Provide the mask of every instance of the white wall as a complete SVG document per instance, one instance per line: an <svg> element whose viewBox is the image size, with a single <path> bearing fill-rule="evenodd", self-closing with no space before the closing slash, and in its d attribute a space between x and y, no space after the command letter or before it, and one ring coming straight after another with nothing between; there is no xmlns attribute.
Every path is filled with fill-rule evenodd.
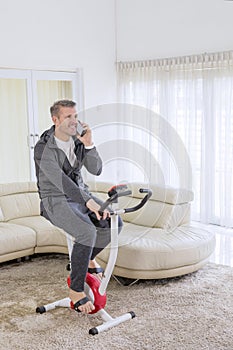
<svg viewBox="0 0 233 350"><path fill-rule="evenodd" d="M85 107L115 101L115 63L114 0L24 0L0 0L0 40L1 46L0 67L63 70L72 70L83 66L85 89Z"/></svg>
<svg viewBox="0 0 233 350"><path fill-rule="evenodd" d="M233 49L233 1L215 0L117 0L117 61L124 61L150 59L179 56L209 52L226 51Z"/></svg>
<svg viewBox="0 0 233 350"><path fill-rule="evenodd" d="M116 54L115 50L114 11L114 5L116 1L117 13L117 60L136 60L184 55L188 54L219 51L233 49L233 1L216 0L67 0L0 0L0 40L1 46L0 67L42 69L72 70L83 66L85 89L85 108L114 101L116 94L115 77L115 66Z"/></svg>

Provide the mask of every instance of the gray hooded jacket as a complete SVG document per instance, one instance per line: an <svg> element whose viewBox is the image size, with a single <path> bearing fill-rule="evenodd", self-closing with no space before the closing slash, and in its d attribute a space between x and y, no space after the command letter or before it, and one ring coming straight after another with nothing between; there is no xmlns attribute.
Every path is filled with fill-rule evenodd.
<svg viewBox="0 0 233 350"><path fill-rule="evenodd" d="M77 159L74 166L72 167L63 151L57 147L57 145L54 136L55 129L53 125L50 129L45 131L41 136L34 149L34 159L35 163L38 189L41 200L41 213L43 216L43 200L52 197L59 197L68 199L81 205L84 205L92 196L82 178L81 171L83 165L89 172L94 175L100 175L102 171L102 161L95 147L91 149L86 149L82 142L75 137L74 136L75 147L74 151Z"/></svg>

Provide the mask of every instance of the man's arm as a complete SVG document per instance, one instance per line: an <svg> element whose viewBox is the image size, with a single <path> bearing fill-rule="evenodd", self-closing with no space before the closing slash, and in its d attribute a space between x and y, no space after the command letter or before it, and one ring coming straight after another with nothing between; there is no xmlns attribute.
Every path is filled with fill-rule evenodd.
<svg viewBox="0 0 233 350"><path fill-rule="evenodd" d="M83 164L90 173L97 176L101 174L102 170L102 161L94 145L92 137L92 132L88 125L82 122L82 126L85 128L86 132L83 136L77 135L77 138L83 143L84 147Z"/></svg>
<svg viewBox="0 0 233 350"><path fill-rule="evenodd" d="M99 176L101 174L102 170L102 161L98 153L95 146L94 148L90 149L85 149L85 153L83 163L86 169L93 175Z"/></svg>

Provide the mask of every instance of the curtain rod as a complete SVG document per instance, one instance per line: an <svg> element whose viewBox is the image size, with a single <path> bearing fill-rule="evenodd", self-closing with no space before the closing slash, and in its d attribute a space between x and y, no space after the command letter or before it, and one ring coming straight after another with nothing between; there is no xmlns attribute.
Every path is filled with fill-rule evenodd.
<svg viewBox="0 0 233 350"><path fill-rule="evenodd" d="M233 52L232 50L230 51L211 53L206 53L195 55L184 56L165 58L156 59L150 60L128 61L122 61L116 62L118 68L130 68L151 67L156 66L154 67L165 66L170 66L175 65L200 63L205 64L212 63L220 61L233 61Z"/></svg>

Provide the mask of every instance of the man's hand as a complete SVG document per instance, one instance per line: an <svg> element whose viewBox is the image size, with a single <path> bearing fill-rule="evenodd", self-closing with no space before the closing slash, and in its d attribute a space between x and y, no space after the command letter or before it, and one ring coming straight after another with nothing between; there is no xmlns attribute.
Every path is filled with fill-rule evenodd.
<svg viewBox="0 0 233 350"><path fill-rule="evenodd" d="M81 136L77 134L77 138L84 144L84 146L88 147L93 145L92 136L92 132L89 126L87 126L89 125L82 122L81 125L82 123L83 128L87 129L86 130L86 133L81 138Z"/></svg>
<svg viewBox="0 0 233 350"><path fill-rule="evenodd" d="M107 219L105 218L110 217L110 213L106 208L103 212L103 216L101 217L99 213L100 207L101 206L92 199L90 199L86 202L86 206L90 211L94 212L98 220L103 219Z"/></svg>

